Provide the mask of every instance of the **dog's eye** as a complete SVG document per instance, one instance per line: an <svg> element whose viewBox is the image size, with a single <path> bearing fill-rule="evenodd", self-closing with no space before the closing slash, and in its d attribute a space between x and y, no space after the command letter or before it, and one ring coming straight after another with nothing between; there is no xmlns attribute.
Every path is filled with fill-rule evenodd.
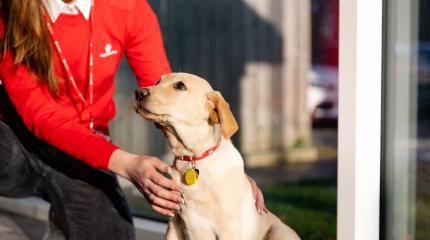
<svg viewBox="0 0 430 240"><path fill-rule="evenodd" d="M178 90L185 90L187 89L184 83L180 81L179 82L175 82L173 85L174 88Z"/></svg>

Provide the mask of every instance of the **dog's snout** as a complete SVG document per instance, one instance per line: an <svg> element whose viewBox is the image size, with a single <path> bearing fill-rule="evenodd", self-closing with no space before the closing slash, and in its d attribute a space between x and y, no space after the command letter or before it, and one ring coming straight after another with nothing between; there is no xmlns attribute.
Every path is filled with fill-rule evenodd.
<svg viewBox="0 0 430 240"><path fill-rule="evenodd" d="M141 101L142 100L149 95L150 95L150 93L148 89L144 88L140 88L135 90L135 97L136 99Z"/></svg>

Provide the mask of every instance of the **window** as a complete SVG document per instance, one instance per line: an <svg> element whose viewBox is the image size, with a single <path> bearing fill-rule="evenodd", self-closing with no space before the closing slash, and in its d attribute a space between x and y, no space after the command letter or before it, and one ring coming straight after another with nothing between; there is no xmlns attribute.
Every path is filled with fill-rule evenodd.
<svg viewBox="0 0 430 240"><path fill-rule="evenodd" d="M303 239L336 239L336 182L337 148L338 22L339 0L263 1L240 0L228 1L194 1L156 0L150 2L159 19L168 56L173 70L193 73L207 79L215 89L220 91L229 103L240 125L240 130L232 139L245 158L246 172L255 179L264 192L267 207L298 232ZM152 154L164 160L171 160L164 136L152 125L135 114L131 106L131 99L135 84L133 75L126 63L122 61L117 78L117 93L115 97L118 115L110 127L114 142L124 148L138 154ZM122 181L125 191L133 211L136 215L161 220L166 220L152 211L141 194L129 183Z"/></svg>
<svg viewBox="0 0 430 240"><path fill-rule="evenodd" d="M427 19L430 4L426 1L421 0L407 1L395 0L387 2L386 36L385 51L386 74L385 81L386 88L385 99L385 115L384 119L385 127L384 142L385 146L384 167L384 176L383 180L385 188L384 194L385 198L384 202L383 231L385 239L430 239L430 233L430 190L429 140L430 118L430 61L430 26Z"/></svg>

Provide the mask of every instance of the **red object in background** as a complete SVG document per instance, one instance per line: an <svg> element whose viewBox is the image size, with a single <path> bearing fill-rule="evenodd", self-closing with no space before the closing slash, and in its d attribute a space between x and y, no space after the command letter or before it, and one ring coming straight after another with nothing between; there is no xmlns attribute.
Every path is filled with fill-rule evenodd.
<svg viewBox="0 0 430 240"><path fill-rule="evenodd" d="M334 66L338 66L338 49L339 27L339 0L312 0L312 64L320 64Z"/></svg>
<svg viewBox="0 0 430 240"><path fill-rule="evenodd" d="M312 60L312 68L310 78L310 85L308 91L308 102L313 124L315 126L335 127L337 125L338 111L338 59L339 25L339 0L312 0Z"/></svg>

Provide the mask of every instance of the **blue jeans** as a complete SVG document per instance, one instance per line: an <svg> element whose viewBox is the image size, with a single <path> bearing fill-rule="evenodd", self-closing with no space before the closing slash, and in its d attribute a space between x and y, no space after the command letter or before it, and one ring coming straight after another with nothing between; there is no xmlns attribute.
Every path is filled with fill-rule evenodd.
<svg viewBox="0 0 430 240"><path fill-rule="evenodd" d="M51 203L51 212L57 225L63 232L66 239L77 240L111 239L122 240L135 239L135 233L129 208L116 177L113 173L99 169L95 169L84 163L38 139L26 128L22 122L0 122L0 196L16 198L17 197L38 196Z"/></svg>

